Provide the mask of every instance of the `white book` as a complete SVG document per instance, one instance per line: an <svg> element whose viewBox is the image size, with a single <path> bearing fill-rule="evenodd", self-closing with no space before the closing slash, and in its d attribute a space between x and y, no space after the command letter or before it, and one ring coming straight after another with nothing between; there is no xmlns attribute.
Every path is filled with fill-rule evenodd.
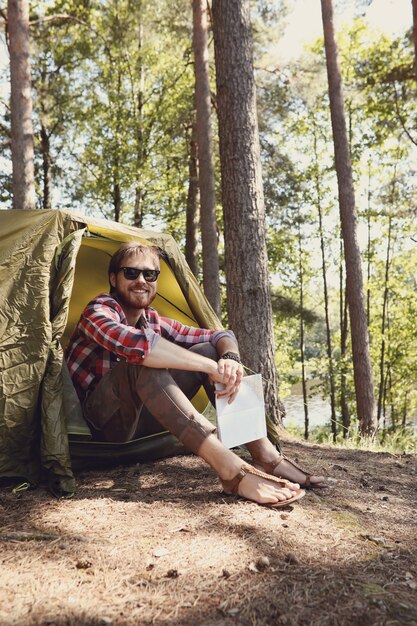
<svg viewBox="0 0 417 626"><path fill-rule="evenodd" d="M217 433L218 437L226 447L231 448L265 437L267 433L266 425L262 378L260 374L255 374L243 378L239 390L238 395L230 405L226 399L220 398L216 398L217 427ZM216 388L221 388L221 386L216 385Z"/></svg>

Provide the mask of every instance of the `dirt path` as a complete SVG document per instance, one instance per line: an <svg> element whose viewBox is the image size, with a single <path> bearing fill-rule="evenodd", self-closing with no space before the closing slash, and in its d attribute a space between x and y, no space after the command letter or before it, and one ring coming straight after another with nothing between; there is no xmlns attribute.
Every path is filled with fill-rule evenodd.
<svg viewBox="0 0 417 626"><path fill-rule="evenodd" d="M387 454L339 450L287 441L285 452L305 465L323 470L331 479L330 489L309 494L290 510L272 510L224 496L214 475L195 457L178 457L154 463L79 474L76 498L68 501L55 501L42 488L17 498L7 491L0 492L0 626L67 626L95 625L135 626L144 624L205 626L288 625L417 625L417 456L397 458Z"/></svg>

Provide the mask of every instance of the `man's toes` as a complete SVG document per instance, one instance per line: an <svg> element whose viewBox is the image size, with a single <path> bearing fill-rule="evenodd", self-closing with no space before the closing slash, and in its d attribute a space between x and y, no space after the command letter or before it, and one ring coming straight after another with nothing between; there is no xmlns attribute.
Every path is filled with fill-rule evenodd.
<svg viewBox="0 0 417 626"><path fill-rule="evenodd" d="M313 486L315 484L319 484L325 482L325 478L324 476L320 476L312 475L310 478L310 482Z"/></svg>
<svg viewBox="0 0 417 626"><path fill-rule="evenodd" d="M278 491L274 494L277 499L277 501L284 501L288 499L288 496L280 490L281 491Z"/></svg>
<svg viewBox="0 0 417 626"><path fill-rule="evenodd" d="M288 487L293 490L298 490L300 489L300 485L299 483L295 483L288 481Z"/></svg>
<svg viewBox="0 0 417 626"><path fill-rule="evenodd" d="M288 488L283 488L276 491L275 494L279 499L281 501L292 498L296 493L296 492Z"/></svg>

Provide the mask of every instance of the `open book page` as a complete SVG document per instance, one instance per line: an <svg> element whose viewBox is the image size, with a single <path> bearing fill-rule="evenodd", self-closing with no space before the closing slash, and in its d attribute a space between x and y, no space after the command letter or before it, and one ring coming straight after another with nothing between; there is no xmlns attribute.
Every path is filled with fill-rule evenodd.
<svg viewBox="0 0 417 626"><path fill-rule="evenodd" d="M256 374L243 378L238 394L234 401L230 404L227 403L227 399L216 399L217 425L218 437L226 447L230 448L250 442L266 436L266 427L264 402L262 382L262 378L260 374Z"/></svg>

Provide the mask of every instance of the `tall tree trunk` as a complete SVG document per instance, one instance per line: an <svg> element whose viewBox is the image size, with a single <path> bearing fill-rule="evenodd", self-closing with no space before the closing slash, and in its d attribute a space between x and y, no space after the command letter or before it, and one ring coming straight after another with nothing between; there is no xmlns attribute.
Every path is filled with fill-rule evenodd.
<svg viewBox="0 0 417 626"><path fill-rule="evenodd" d="M386 345L386 331L388 315L389 278L389 274L391 261L391 248L392 226L392 216L389 217L387 243L385 265L385 274L383 300L381 323L381 345L379 363L379 371L380 375L379 380L379 387L377 407L377 420L379 424L381 418L384 393L385 367Z"/></svg>
<svg viewBox="0 0 417 626"><path fill-rule="evenodd" d="M417 0L412 0L413 22L413 34L414 50L415 54L414 57L414 65L415 77L417 81Z"/></svg>
<svg viewBox="0 0 417 626"><path fill-rule="evenodd" d="M329 303L327 279L327 274L323 225L322 196L318 166L317 135L315 123L313 124L314 142L315 172L316 204L319 221L319 233L321 254L323 287L326 334L327 362L330 395L331 415L331 429L334 443L336 442L337 434L336 405L336 395L332 343L329 310Z"/></svg>
<svg viewBox="0 0 417 626"><path fill-rule="evenodd" d="M32 115L31 74L30 61L29 32L29 5L28 0L8 0L8 11L7 24L9 39L10 67L11 99L11 124L12 176L13 209L35 209L34 153L34 145Z"/></svg>
<svg viewBox="0 0 417 626"><path fill-rule="evenodd" d="M304 273L302 247L301 226L300 219L298 221L298 237L299 259L299 292L300 314L300 341L299 345L300 349L301 371L302 375L302 386L304 415L304 438L308 441L309 435L309 421L308 402L307 383L306 378L305 355L304 321Z"/></svg>
<svg viewBox="0 0 417 626"><path fill-rule="evenodd" d="M144 192L142 182L142 169L144 161L143 129L144 85L144 76L142 55L143 41L142 6L142 0L135 0L138 2L137 9L140 15L141 19L139 26L137 37L139 56L139 60L137 68L137 74L139 81L139 87L136 104L136 173L134 213L133 220L133 225L142 229L144 215L143 214L143 204Z"/></svg>
<svg viewBox="0 0 417 626"><path fill-rule="evenodd" d="M197 151L196 130L196 121L193 120L189 145L189 180L187 200L186 223L186 231L185 254L186 260L193 274L198 277L199 268L198 265L198 245L199 213L198 209L199 199L198 176Z"/></svg>
<svg viewBox="0 0 417 626"><path fill-rule="evenodd" d="M203 286L205 294L217 315L221 315L220 289L219 280L218 238L216 216L215 181L211 119L211 101L208 53L207 18L207 0L193 0L193 37L195 80L195 101L197 117L198 168L200 195L200 213L202 244L203 272Z"/></svg>
<svg viewBox="0 0 417 626"><path fill-rule="evenodd" d="M121 111L120 107L121 97L122 75L119 67L117 67L117 92L114 104L117 123L116 133L112 143L112 148L113 152L112 157L113 165L112 169L113 177L113 199L114 221L120 222L122 209L121 180L121 175L120 171L121 165L121 141L118 133L121 122Z"/></svg>
<svg viewBox="0 0 417 626"><path fill-rule="evenodd" d="M347 365L346 361L347 349L348 327L348 320L347 301L345 295L346 291L346 287L344 279L343 264L343 243L341 235L340 238L340 256L339 279L339 290L340 294L339 298L340 310L340 358L341 362L340 373L340 399L343 430L343 437L347 438L349 433L350 425L350 414L347 399Z"/></svg>
<svg viewBox="0 0 417 626"><path fill-rule="evenodd" d="M372 234L371 229L372 222L371 219L371 164L369 160L368 165L368 182L367 205L367 297L366 302L367 322L369 327L371 319L370 318L371 292L370 286L371 276L372 255L371 244L372 240L371 235Z"/></svg>
<svg viewBox="0 0 417 626"><path fill-rule="evenodd" d="M282 424L277 392L277 376L274 357L274 337L267 257L264 202L260 160L260 151L256 107L256 96L254 75L249 0L212 0L213 19L219 125L222 192L225 232L225 255L229 324L236 332L244 363L253 370L262 373L265 383L265 401L270 422L269 435L275 442L279 441L277 431L272 425Z"/></svg>
<svg viewBox="0 0 417 626"><path fill-rule="evenodd" d="M321 0L322 13L330 102L336 169L338 184L340 213L345 255L347 290L347 297L349 306L356 401L358 418L362 435L373 435L376 427L374 390L369 345L369 338L366 315L360 252L357 240L355 204L351 164L346 127L346 123L341 76L333 18L333 0Z"/></svg>

